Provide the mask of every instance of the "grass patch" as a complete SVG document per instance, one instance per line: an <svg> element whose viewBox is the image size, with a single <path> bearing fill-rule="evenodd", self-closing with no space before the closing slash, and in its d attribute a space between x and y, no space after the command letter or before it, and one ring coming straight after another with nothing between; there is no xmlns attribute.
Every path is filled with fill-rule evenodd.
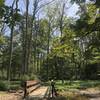
<svg viewBox="0 0 100 100"><path fill-rule="evenodd" d="M10 88L12 90L17 90L21 88L21 81L11 81Z"/></svg>
<svg viewBox="0 0 100 100"><path fill-rule="evenodd" d="M1 91L5 91L9 89L10 87L8 86L10 86L8 81L0 81L0 89Z"/></svg>
<svg viewBox="0 0 100 100"><path fill-rule="evenodd" d="M58 96L55 98L51 98L48 100L89 100L86 96L82 96L78 94L72 92L66 91L62 91L64 92L59 92L59 96Z"/></svg>
<svg viewBox="0 0 100 100"><path fill-rule="evenodd" d="M56 85L55 85L58 91L59 90L60 91L72 89L81 89L92 88L96 87L100 88L100 81L96 80L91 81L93 80L89 80L85 81L74 81L70 83L70 81L65 81L63 85L61 81L56 81Z"/></svg>
<svg viewBox="0 0 100 100"><path fill-rule="evenodd" d="M10 89L11 90L17 90L21 88L21 82L19 81L10 81L12 82L6 81L0 81L0 90L2 91L6 91Z"/></svg>

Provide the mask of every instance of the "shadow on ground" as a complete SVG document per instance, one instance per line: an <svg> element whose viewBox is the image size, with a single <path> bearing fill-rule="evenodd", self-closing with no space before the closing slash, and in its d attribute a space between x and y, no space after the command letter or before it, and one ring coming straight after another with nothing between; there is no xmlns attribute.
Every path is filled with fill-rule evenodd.
<svg viewBox="0 0 100 100"><path fill-rule="evenodd" d="M62 96L59 96L54 98L50 98L47 100L67 100L67 98Z"/></svg>
<svg viewBox="0 0 100 100"><path fill-rule="evenodd" d="M55 98L50 98L47 100L90 100L85 96L75 95L77 96L68 97L70 96L59 96Z"/></svg>

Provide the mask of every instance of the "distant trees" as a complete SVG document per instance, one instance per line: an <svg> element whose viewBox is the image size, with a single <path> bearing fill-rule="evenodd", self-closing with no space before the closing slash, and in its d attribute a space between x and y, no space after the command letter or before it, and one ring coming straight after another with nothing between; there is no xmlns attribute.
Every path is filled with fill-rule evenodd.
<svg viewBox="0 0 100 100"><path fill-rule="evenodd" d="M39 78L46 80L54 78L57 79L61 79L63 83L64 79L71 79L69 80L78 79L95 79L97 78L99 74L100 46L100 34L99 36L100 31L99 26L100 28L100 18L99 14L100 10L99 7L98 0L93 4L88 3L84 0L71 0L71 2L68 6L66 0L62 2L58 0L47 2L42 2L39 0L33 0L32 11L30 15L29 10L30 0L26 0L25 5L25 12L22 14L18 6L20 2L19 0L14 0L11 7L10 7L6 5L5 4L3 0L1 0L0 3L0 16L0 69L1 69L0 73L1 78L3 78L7 77L9 81L10 80L13 79L22 78L23 76L28 77L26 76L33 77L35 75L39 76ZM77 13L79 15L79 19L69 18L68 19L66 11L75 1L78 6L79 4L79 9ZM44 13L44 16L41 16L39 10ZM94 73L92 76L92 72Z"/></svg>
<svg viewBox="0 0 100 100"><path fill-rule="evenodd" d="M53 44L48 58L49 58L49 78L63 79L61 78L63 77L66 79L70 78L75 79L84 79L89 78L93 79L97 78L99 74L98 74L100 70L98 66L99 64L98 60L99 60L100 53L99 52L99 44L100 44L98 40L99 39L97 34L99 34L100 30L98 30L99 22L95 24L94 24L97 19L99 20L98 11L98 6L96 9L96 5L88 4L83 1L79 2L81 1L76 0L76 1L79 5L83 13L80 13L80 19L78 19L75 23L74 21L68 25L69 22L65 22L66 20L63 21L68 24L65 25L67 26L63 26L62 29L64 30L60 31L63 33L62 37L60 37L56 38ZM93 68L97 68L96 69L93 76L92 74L91 77L87 76L88 75L86 69L89 72L88 68L91 68L88 66L92 66L92 69L90 69L90 73L93 71ZM82 8L87 7L88 10ZM84 3L84 6L81 6L82 3ZM59 35L59 31L57 31L58 33ZM48 62L46 61L45 61L46 63ZM94 35L95 33L95 37ZM98 42L96 42L97 40ZM95 46L93 46L94 44ZM96 46L97 44L98 46ZM96 56L95 54L96 52ZM95 26L96 25L98 26ZM43 76L44 78L44 75Z"/></svg>

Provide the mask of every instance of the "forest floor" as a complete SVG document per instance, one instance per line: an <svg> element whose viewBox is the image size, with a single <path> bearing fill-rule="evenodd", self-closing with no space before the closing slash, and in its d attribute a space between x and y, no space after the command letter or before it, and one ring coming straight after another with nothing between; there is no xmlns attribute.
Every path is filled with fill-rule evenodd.
<svg viewBox="0 0 100 100"><path fill-rule="evenodd" d="M50 98L50 100L100 100L100 81L94 81L96 82L92 81L86 81L88 82L84 81L76 81L71 84L68 84L70 83L66 81L66 83L64 84L61 83L61 81L57 82L56 83L56 89L58 90L57 94L58 92L58 96L54 98ZM23 97L23 91L21 90L17 90L19 91L12 91L8 92L4 91L6 92L1 91L0 94L0 100L24 100L22 99Z"/></svg>
<svg viewBox="0 0 100 100"><path fill-rule="evenodd" d="M56 97L49 100L100 100L100 90L97 88L89 88L87 89L80 89L82 90L78 89L72 89L69 91L59 91L58 94L60 94ZM23 95L24 94L19 91L15 91L17 92L9 92L11 93L7 92L0 92L0 100L22 100Z"/></svg>
<svg viewBox="0 0 100 100"><path fill-rule="evenodd" d="M1 91L0 94L0 100L22 100L23 96L22 90L18 90L20 91L15 91L11 92Z"/></svg>
<svg viewBox="0 0 100 100"><path fill-rule="evenodd" d="M95 81L89 80L85 81L73 81L71 84L70 81L65 81L65 82L63 85L61 81L56 81L56 89L58 90L58 94L59 94L57 98L56 98L50 100L100 100L100 81L94 80Z"/></svg>
<svg viewBox="0 0 100 100"><path fill-rule="evenodd" d="M72 89L69 91L63 91L57 93L59 93L58 97L51 99L49 100L100 100L100 90L97 88L89 88L87 89L80 89L82 90L78 89Z"/></svg>

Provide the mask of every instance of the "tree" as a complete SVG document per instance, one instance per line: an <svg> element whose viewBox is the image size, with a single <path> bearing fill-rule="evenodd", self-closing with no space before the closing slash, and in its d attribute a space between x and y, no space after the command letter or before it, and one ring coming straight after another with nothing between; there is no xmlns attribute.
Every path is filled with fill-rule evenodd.
<svg viewBox="0 0 100 100"><path fill-rule="evenodd" d="M8 78L6 79L10 80L10 73L12 65L12 61L13 47L13 33L15 24L14 13L13 6L14 8L15 1L16 3L16 11L18 8L17 4L18 6L18 0L14 0L12 4L11 11L11 24L10 22L11 32L10 45L10 51L9 55L10 53L9 62L8 73L7 74ZM18 11L14 12L17 13L17 12Z"/></svg>

